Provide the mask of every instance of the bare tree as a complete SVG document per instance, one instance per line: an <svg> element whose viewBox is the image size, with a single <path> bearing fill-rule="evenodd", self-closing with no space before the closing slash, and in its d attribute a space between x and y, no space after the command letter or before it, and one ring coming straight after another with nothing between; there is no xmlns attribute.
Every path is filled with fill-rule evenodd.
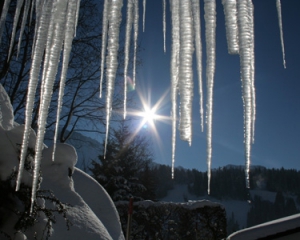
<svg viewBox="0 0 300 240"><path fill-rule="evenodd" d="M104 133L105 117L105 100L99 98L100 60L102 15L98 13L101 12L99 1L82 0L80 8L78 24L76 36L73 42L66 82L64 101L60 118L60 131L59 140L64 143L74 131L95 132ZM24 113L31 60L32 45L35 25L35 16L33 16L31 24L28 17L21 44L20 50L17 57L18 36L14 39L12 55L8 56L10 40L16 1L13 0L9 10L0 48L0 79L1 83L9 94L14 110L16 121L22 123L24 120ZM122 109L123 101L123 94L121 90L123 86L122 70L124 65L123 54L120 54L118 76L116 83L116 93L113 102L113 109L117 112ZM59 86L58 78L53 89L53 97L49 112L49 116L47 122L47 130L53 130L56 120L57 98ZM39 109L40 93L38 89L35 101L35 107L33 113L32 128L36 129ZM17 35L19 34L21 22L17 29ZM119 119L117 113L112 119ZM105 80L103 89L105 92Z"/></svg>

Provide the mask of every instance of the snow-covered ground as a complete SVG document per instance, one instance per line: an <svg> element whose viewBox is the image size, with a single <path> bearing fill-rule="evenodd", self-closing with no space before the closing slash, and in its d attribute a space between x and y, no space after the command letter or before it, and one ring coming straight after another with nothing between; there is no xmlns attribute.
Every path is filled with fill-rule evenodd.
<svg viewBox="0 0 300 240"><path fill-rule="evenodd" d="M51 190L54 194L61 202L71 204L66 207L67 211L66 217L71 223L70 230L67 229L66 222L62 214L55 214L56 222L52 224L50 234L55 240L76 239L80 240L85 239L124 239L120 224L119 217L113 202L104 189L91 177L75 167L77 160L77 154L75 149L71 145L65 144L58 144L56 150L54 163L52 160L52 153L53 147L44 147L41 164L42 176L42 181L40 185L40 189ZM0 87L0 173L0 180L5 181L18 167L19 160L18 145L22 143L24 126L14 123L13 110L8 97L1 84ZM13 239L23 240L26 239L33 239L35 232L39 240L44 233L46 223L46 216L42 214L36 219L37 221L33 226L28 228L24 233L15 231L14 226L20 217L9 211L9 215L0 226L0 230L6 233ZM31 186L32 176L30 172L24 171L22 182L28 186ZM48 208L53 207L53 204L45 199L39 199L40 206ZM34 148L36 139L33 129L30 134L29 147ZM0 237L2 239L2 233Z"/></svg>

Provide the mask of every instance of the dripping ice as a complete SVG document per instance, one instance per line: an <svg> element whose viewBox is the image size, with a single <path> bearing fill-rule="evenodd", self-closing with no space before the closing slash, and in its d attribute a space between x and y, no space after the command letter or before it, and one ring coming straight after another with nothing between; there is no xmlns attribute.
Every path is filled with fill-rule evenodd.
<svg viewBox="0 0 300 240"><path fill-rule="evenodd" d="M280 0L276 0L276 4L278 16L278 20L280 32L280 36L282 52L283 64L284 68L286 68L285 54L284 43L283 33L282 20L281 6L281 2Z"/></svg>
<svg viewBox="0 0 300 240"><path fill-rule="evenodd" d="M49 98L52 94L51 89L55 76L60 53L64 41L64 53L63 66L68 61L66 56L69 52L72 39L75 31L67 30L67 36L62 34L66 28L75 30L77 24L79 0L68 1L66 0L56 1L43 0L39 1L18 0L15 19L19 19L20 13L19 9L25 1L22 23L27 18L30 2L31 4L31 17L33 7L35 8L37 21L34 39L34 47L32 55L32 61L25 114L25 126L18 177L17 190L20 183L28 141L34 98L39 78L39 74L42 62L44 64L41 82L47 94L43 96L40 115L38 135L39 139L36 149L37 153L35 162L38 166L41 151ZM197 60L198 76L201 68L201 46L196 46L199 42L198 23L197 1L186 1L170 0L172 24L171 77L172 125L172 164L174 168L175 154L175 146L177 114L177 100L178 88L180 93L180 132L181 138L191 143L192 136L191 121L191 104L193 95L192 66L193 45L195 41ZM249 186L249 171L251 151L251 143L254 137L255 103L254 72L253 9L251 0L223 0L226 23L226 35L228 43L228 52L234 54L240 54L241 76L243 92L244 110L245 149L247 186ZM121 17L122 0L110 1L104 0L102 45L100 69L100 95L102 91L102 82L105 74L107 83L106 102L106 134L108 134L112 103L111 104L114 88L114 82L116 71L120 21ZM215 0L205 0L206 41L207 49L207 116L207 161L209 170L211 165L212 139L212 130L213 82L215 67ZM77 16L70 26L64 26L67 6L72 3L78 7L71 13ZM280 0L276 0L284 67L285 59ZM136 44L138 31L138 0L133 0L134 10L134 44L136 50ZM5 0L0 21L0 43L3 30L10 0ZM145 28L146 0L143 0L143 31ZM63 95L63 75L61 82L60 99ZM37 177L38 167L35 167L35 182ZM58 116L60 110L61 98L58 107ZM200 98L202 98L201 89L199 88ZM59 3L61 12L56 7ZM44 50L46 57L42 58ZM66 73L65 66L62 75ZM200 113L202 104L200 99ZM105 64L107 69L104 75ZM210 169L208 173L210 178Z"/></svg>
<svg viewBox="0 0 300 240"><path fill-rule="evenodd" d="M215 0L204 0L205 23L205 27L206 49L206 53L207 57L206 64L206 75L207 97L207 108L206 112L207 126L207 162L208 168L207 172L208 178L208 194L210 194L211 167L212 153L212 127L213 105L213 93L214 79L215 69L216 35L216 4Z"/></svg>

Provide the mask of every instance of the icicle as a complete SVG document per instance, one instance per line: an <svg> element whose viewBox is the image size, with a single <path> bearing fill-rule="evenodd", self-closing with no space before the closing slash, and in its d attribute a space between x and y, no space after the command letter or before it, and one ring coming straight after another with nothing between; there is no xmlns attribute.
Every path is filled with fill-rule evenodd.
<svg viewBox="0 0 300 240"><path fill-rule="evenodd" d="M44 136L46 128L46 122L48 115L48 111L53 91L53 87L57 71L64 37L66 16L66 12L68 0L62 0L54 3L55 5L53 9L51 20L54 22L53 27L53 33L51 37L52 43L50 49L46 49L46 56L49 50L49 63L45 62L43 70L46 71L45 78L41 80L44 82L44 89L43 96L42 100L40 104L40 112L38 120L37 140L36 142L35 151L34 168L32 189L31 204L31 211L32 213L33 204L35 200L37 187L39 176L40 164L44 142ZM49 42L49 35L47 40ZM47 66L47 68L44 67Z"/></svg>
<svg viewBox="0 0 300 240"><path fill-rule="evenodd" d="M196 52L197 64L198 82L199 88L199 92L200 102L199 100L200 108L201 128L202 133L203 131L204 126L203 107L203 93L202 74L202 50L201 35L201 31L200 12L200 8L199 1L197 0L192 0L193 17L194 21L195 41Z"/></svg>
<svg viewBox="0 0 300 240"><path fill-rule="evenodd" d="M228 49L229 54L237 54L239 53L238 36L237 16L236 1L238 0L222 0L222 3L224 7L225 22L226 28L226 34Z"/></svg>
<svg viewBox="0 0 300 240"><path fill-rule="evenodd" d="M119 46L119 31L121 20L121 16L122 0L116 0L111 2L109 10L109 17L108 42L107 48L108 52L106 59L106 64L107 68L106 73L106 82L107 86L106 95L106 134L105 141L104 156L106 155L106 151L108 139L109 126L111 113L112 109L112 101L114 89L114 85L118 63L117 58Z"/></svg>
<svg viewBox="0 0 300 240"><path fill-rule="evenodd" d="M166 0L163 0L163 34L164 48L164 52L166 52Z"/></svg>
<svg viewBox="0 0 300 240"><path fill-rule="evenodd" d="M130 39L133 21L133 4L132 0L128 0L127 3L127 10L126 23L125 42L124 62L124 105L124 120L126 117L126 111L127 93L127 73L129 60L130 44Z"/></svg>
<svg viewBox="0 0 300 240"><path fill-rule="evenodd" d="M215 0L204 0L205 24L206 49L207 58L206 67L207 89L207 111L206 115L207 121L207 154L208 176L208 194L210 194L211 167L212 151L212 125L213 103L213 93L214 79L215 69L216 35L216 4Z"/></svg>
<svg viewBox="0 0 300 240"><path fill-rule="evenodd" d="M172 180L174 177L175 158L176 140L176 135L177 113L177 91L178 85L179 63L179 54L180 42L179 9L179 0L170 0L171 15L172 21L172 39L171 62L171 90L172 112L171 111L172 118Z"/></svg>
<svg viewBox="0 0 300 240"><path fill-rule="evenodd" d="M9 60L11 55L12 49L14 45L13 42L14 44L16 30L18 23L19 18L21 9L23 4L24 0L18 0L17 3L16 9L14 17L13 28L11 38L9 51L8 58Z"/></svg>
<svg viewBox="0 0 300 240"><path fill-rule="evenodd" d="M285 55L284 42L283 34L282 19L281 6L281 2L280 0L276 0L276 4L278 15L278 19L280 31L280 36L282 52L283 60L283 65L285 69L286 67Z"/></svg>
<svg viewBox="0 0 300 240"><path fill-rule="evenodd" d="M0 45L1 43L2 35L4 28L6 17L9 7L10 1L12 0L5 0L2 11L0 21Z"/></svg>
<svg viewBox="0 0 300 240"><path fill-rule="evenodd" d="M102 41L101 54L101 58L100 77L100 99L102 96L102 89L104 73L104 69L105 57L107 41L108 22L108 16L109 12L108 10L110 7L110 1L108 0L104 0L103 18L102 21Z"/></svg>
<svg viewBox="0 0 300 240"><path fill-rule="evenodd" d="M134 17L133 21L134 29L133 39L134 43L133 62L133 87L135 90L136 78L136 54L137 50L138 30L139 24L138 26L139 16L139 9L138 0L135 0L134 3Z"/></svg>
<svg viewBox="0 0 300 240"><path fill-rule="evenodd" d="M251 29L251 15L249 15L250 12L248 6L251 0L237 0L238 18L239 42L240 50L239 48L240 55L241 75L243 95L244 111L244 133L245 155L246 163L245 169L246 185L248 189L250 186L250 181L249 176L251 151L252 119L253 114L252 109L252 77L251 70L252 62L251 58L253 57L251 51L251 33L253 33Z"/></svg>
<svg viewBox="0 0 300 240"><path fill-rule="evenodd" d="M75 28L78 19L76 15L78 3L78 0L69 0L67 14L65 31L64 42L63 60L62 65L62 69L60 79L60 83L58 100L57 109L54 140L53 147L52 160L54 161L57 140L58 136L59 128L60 117L62 106L65 86L65 82L66 78L70 54L72 46L72 41L75 34L76 28Z"/></svg>
<svg viewBox="0 0 300 240"><path fill-rule="evenodd" d="M24 10L22 21L19 37L17 52L17 58L19 53L19 52L22 40L22 38L26 22L28 15L28 13L30 5L30 0L26 0Z"/></svg>
<svg viewBox="0 0 300 240"><path fill-rule="evenodd" d="M146 0L143 0L143 33L145 30L145 22L146 8Z"/></svg>
<svg viewBox="0 0 300 240"><path fill-rule="evenodd" d="M47 37L47 32L49 27L49 23L50 17L53 1L47 1L43 7L40 15L41 17L38 24L39 26L35 34L36 42L33 51L32 61L28 86L28 90L26 102L25 115L25 123L22 144L20 161L16 186L16 190L18 191L20 186L22 174L23 172L25 159L26 157L28 145L28 141L31 128L32 114L34 103L35 96L41 64L45 48L45 45Z"/></svg>
<svg viewBox="0 0 300 240"><path fill-rule="evenodd" d="M252 1L248 1L248 8L250 19L249 17L250 25L250 36L251 40L250 41L251 61L251 84L252 104L252 144L254 143L255 139L255 131L256 111L256 102L255 83L255 59L254 46L255 42L254 35L254 7L252 3Z"/></svg>
<svg viewBox="0 0 300 240"><path fill-rule="evenodd" d="M30 16L29 21L29 25L30 27L32 22L33 10L34 10L36 1L31 1L31 5Z"/></svg>
<svg viewBox="0 0 300 240"><path fill-rule="evenodd" d="M76 7L76 16L75 20L74 33L74 37L76 37L76 32L78 20L79 17L80 3L81 0L77 0Z"/></svg>
<svg viewBox="0 0 300 240"><path fill-rule="evenodd" d="M181 139L189 142L189 145L191 145L192 135L192 109L193 87L193 75L192 64L194 47L193 22L191 5L191 1L189 0L187 1L180 1L180 54L179 77L180 106L180 127L179 125L180 135Z"/></svg>

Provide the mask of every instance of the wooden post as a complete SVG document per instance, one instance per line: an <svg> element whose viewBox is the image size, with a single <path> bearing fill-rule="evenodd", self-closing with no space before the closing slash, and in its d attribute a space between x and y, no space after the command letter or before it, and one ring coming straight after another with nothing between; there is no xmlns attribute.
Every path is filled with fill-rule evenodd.
<svg viewBox="0 0 300 240"><path fill-rule="evenodd" d="M126 240L129 240L130 239L131 231L132 214L133 210L133 198L130 198L129 202L128 217L127 227Z"/></svg>

